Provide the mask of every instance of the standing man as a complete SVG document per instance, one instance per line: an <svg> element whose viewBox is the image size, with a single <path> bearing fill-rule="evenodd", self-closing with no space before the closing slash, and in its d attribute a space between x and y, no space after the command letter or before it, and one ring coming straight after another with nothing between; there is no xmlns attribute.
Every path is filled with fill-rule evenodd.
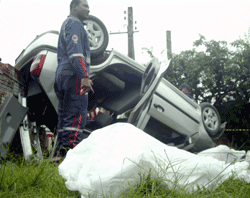
<svg viewBox="0 0 250 198"><path fill-rule="evenodd" d="M92 86L93 84L89 77L90 55L90 49L88 37L86 30L85 31L83 20L87 19L89 14L89 8L87 0L72 0L70 7L70 14L64 22L61 27L58 43L58 48L57 52L58 58L58 66L55 75L55 81L54 86L55 92L59 101L58 108L58 120L57 131L56 152L59 151L61 156L65 156L68 149L75 147L81 140L81 136L87 120L88 94L90 90L94 93Z"/></svg>

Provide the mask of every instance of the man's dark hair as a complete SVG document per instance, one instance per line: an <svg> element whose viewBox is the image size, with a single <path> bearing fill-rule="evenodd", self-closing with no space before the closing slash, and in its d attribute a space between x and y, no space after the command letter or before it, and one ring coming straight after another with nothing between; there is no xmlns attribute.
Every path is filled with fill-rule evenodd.
<svg viewBox="0 0 250 198"><path fill-rule="evenodd" d="M73 7L78 6L80 4L80 0L72 0L70 4L70 11L74 10L73 9Z"/></svg>

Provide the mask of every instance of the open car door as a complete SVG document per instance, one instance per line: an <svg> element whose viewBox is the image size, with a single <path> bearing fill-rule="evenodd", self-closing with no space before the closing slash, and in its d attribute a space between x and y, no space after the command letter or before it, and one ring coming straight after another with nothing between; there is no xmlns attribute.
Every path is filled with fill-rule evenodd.
<svg viewBox="0 0 250 198"><path fill-rule="evenodd" d="M148 118L147 113L150 106L151 100L156 89L163 77L166 72L168 67L170 63L170 60L160 64L157 58L153 58L148 64L142 78L141 93L141 98L140 100L131 112L129 116L128 123L130 123L143 130L147 122Z"/></svg>

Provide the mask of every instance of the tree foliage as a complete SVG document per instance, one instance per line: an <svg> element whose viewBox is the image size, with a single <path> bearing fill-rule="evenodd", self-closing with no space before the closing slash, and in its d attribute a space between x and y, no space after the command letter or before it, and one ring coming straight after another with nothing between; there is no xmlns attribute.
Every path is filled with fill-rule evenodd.
<svg viewBox="0 0 250 198"><path fill-rule="evenodd" d="M210 102L213 97L221 98L224 95L231 91L235 91L238 98L245 102L249 101L249 95L248 91L250 88L249 76L250 78L250 40L248 36L244 39L238 39L229 45L235 49L230 51L226 41L218 41L212 40L208 41L201 34L199 39L193 42L194 49L183 51L179 54L173 54L171 64L165 77L170 82L177 87L184 83L189 84L192 90L192 94L197 101L202 102L206 101ZM142 48L152 57L154 57L152 46L151 49L147 48Z"/></svg>

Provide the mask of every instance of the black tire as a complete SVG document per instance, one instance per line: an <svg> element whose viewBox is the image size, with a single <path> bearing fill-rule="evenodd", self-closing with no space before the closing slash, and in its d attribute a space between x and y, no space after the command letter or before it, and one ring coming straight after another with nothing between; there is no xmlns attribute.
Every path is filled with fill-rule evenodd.
<svg viewBox="0 0 250 198"><path fill-rule="evenodd" d="M106 27L101 20L96 17L92 15L89 15L88 19L84 20L84 23L87 23L86 30L89 36L90 45L90 49L91 57L96 57L100 55L106 50L109 40L109 36ZM97 36L97 33L101 34Z"/></svg>
<svg viewBox="0 0 250 198"><path fill-rule="evenodd" d="M206 130L210 137L214 138L218 136L219 135L221 131L220 129L221 123L221 119L219 114L216 108L209 103L208 103L205 102L200 104L201 108L202 118L203 123Z"/></svg>

